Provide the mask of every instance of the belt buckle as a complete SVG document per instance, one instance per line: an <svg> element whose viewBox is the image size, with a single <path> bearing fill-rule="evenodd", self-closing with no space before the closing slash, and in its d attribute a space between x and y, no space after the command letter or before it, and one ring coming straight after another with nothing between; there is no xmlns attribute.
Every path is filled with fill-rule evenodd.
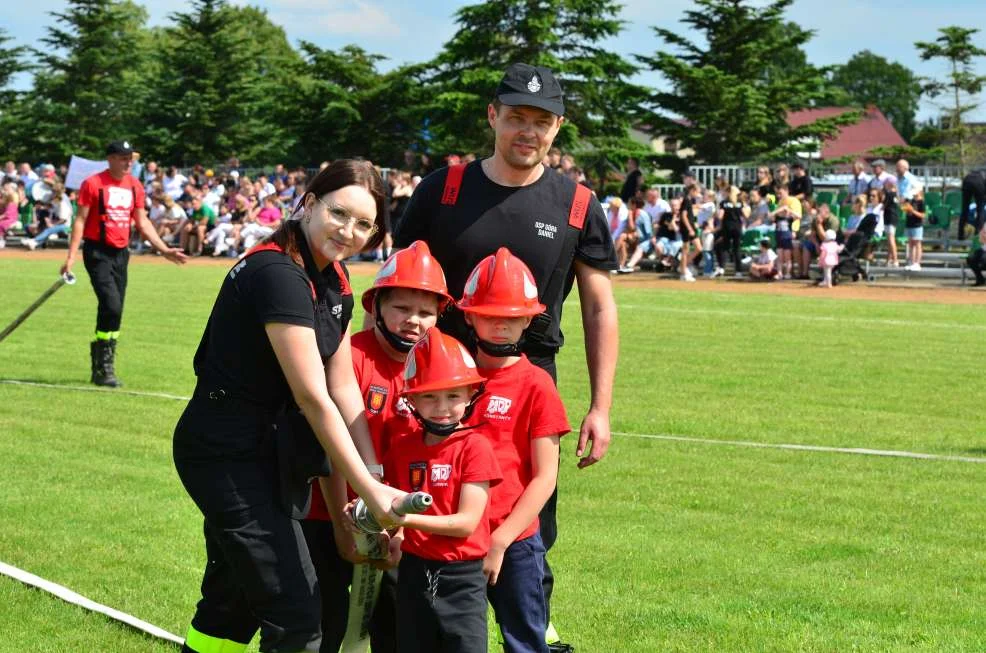
<svg viewBox="0 0 986 653"><path fill-rule="evenodd" d="M208 398L211 400L219 400L224 399L227 395L224 389L221 388L215 391L210 391L208 394Z"/></svg>

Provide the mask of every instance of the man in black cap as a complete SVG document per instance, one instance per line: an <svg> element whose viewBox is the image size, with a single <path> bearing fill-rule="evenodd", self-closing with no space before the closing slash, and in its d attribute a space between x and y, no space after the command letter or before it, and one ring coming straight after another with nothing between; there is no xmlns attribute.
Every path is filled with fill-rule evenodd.
<svg viewBox="0 0 986 653"><path fill-rule="evenodd" d="M126 289L131 226L135 221L143 239L150 241L155 250L174 263L184 263L186 258L183 252L169 247L161 240L146 214L144 189L140 182L129 174L133 150L128 141L113 141L106 149L108 169L84 179L78 194L78 213L73 225L68 255L61 269L62 275L70 273L82 242L83 260L98 301L95 336L90 346L91 360L91 382L97 385L115 387L121 385L115 374L114 363Z"/></svg>
<svg viewBox="0 0 986 653"><path fill-rule="evenodd" d="M578 283L591 393L590 408L581 425L577 450L580 469L596 463L605 455L610 439L609 411L618 350L617 319L609 273L618 267L604 211L589 191L564 175L553 175L542 163L565 118L562 87L548 68L517 63L508 68L487 108L487 119L495 135L494 152L490 157L464 165L441 169L425 178L418 186L394 232L395 244L402 248L419 239L425 241L444 269L452 297L461 297L467 277L478 262L503 246L525 262L535 276L541 302L547 306L546 312L536 317L526 332L520 351L556 379L555 355L564 342L560 327L563 302L574 282ZM489 352L502 348L479 341L454 309L443 317L440 328ZM557 535L555 515L556 491L541 512L540 533L545 549L550 549ZM545 564L544 592L549 602L554 580L549 566ZM552 651L571 650L554 637L549 626L549 641L555 640Z"/></svg>

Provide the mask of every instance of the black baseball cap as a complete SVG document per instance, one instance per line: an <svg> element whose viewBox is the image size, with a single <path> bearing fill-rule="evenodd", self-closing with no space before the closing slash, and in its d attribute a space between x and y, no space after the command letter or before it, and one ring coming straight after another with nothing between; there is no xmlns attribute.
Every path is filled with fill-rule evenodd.
<svg viewBox="0 0 986 653"><path fill-rule="evenodd" d="M545 110L558 116L564 116L563 92L560 84L548 68L518 63L512 65L507 69L496 90L495 97L504 104L510 106L531 106Z"/></svg>
<svg viewBox="0 0 986 653"><path fill-rule="evenodd" d="M109 144L106 149L106 154L107 156L116 154L131 155L134 151L129 141L124 140L120 141L114 141Z"/></svg>

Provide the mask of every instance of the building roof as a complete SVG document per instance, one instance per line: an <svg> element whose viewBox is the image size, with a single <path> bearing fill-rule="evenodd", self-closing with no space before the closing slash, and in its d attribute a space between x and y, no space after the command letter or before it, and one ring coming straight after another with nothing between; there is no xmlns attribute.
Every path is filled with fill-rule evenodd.
<svg viewBox="0 0 986 653"><path fill-rule="evenodd" d="M871 151L877 147L908 146L904 140L883 113L876 106L868 106L865 111L863 117L855 124L841 127L838 135L834 138L825 140L821 148L821 159L830 159L848 156L860 156L866 158L875 158ZM826 107L792 112L787 115L787 124L793 128L807 124L819 119L836 117L853 109L842 107Z"/></svg>

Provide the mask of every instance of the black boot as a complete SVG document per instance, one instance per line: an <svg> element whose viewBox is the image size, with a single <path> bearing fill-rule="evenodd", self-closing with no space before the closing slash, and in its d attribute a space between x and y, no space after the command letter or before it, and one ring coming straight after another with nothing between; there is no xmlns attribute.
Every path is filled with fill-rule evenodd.
<svg viewBox="0 0 986 653"><path fill-rule="evenodd" d="M115 375L114 366L114 361L116 345L117 340L98 340L96 343L96 349L99 359L99 364L98 369L94 370L93 383L97 385L109 387L118 387L122 385Z"/></svg>
<svg viewBox="0 0 986 653"><path fill-rule="evenodd" d="M97 385L97 378L101 371L102 367L99 341L97 340L90 343L91 367L91 375L90 382Z"/></svg>

